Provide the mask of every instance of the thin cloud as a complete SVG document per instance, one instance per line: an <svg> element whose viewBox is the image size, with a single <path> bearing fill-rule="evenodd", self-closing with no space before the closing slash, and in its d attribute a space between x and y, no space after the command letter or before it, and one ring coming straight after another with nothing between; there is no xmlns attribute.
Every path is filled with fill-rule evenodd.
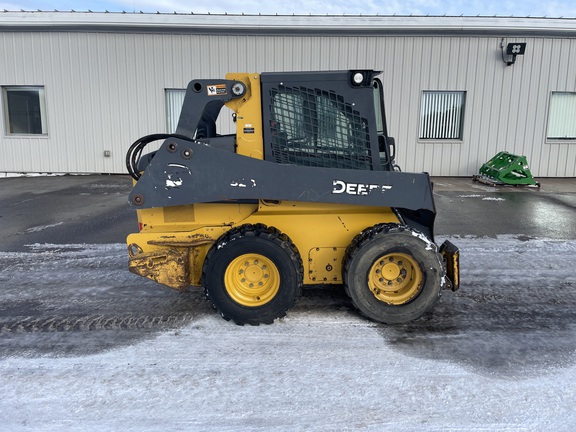
<svg viewBox="0 0 576 432"><path fill-rule="evenodd" d="M80 2L69 0L54 0L50 2L35 0L22 0L18 3L9 0L0 2L0 9L15 10L74 10L145 12L213 13L218 14L228 13L233 14L260 14L333 15L429 15L472 16L481 15L551 17L576 17L576 6L572 0L441 0L366 0L360 3L347 0L309 0L275 1L264 2L255 0L246 0L242 2L235 0L213 0L209 2L199 2L195 0L91 0Z"/></svg>

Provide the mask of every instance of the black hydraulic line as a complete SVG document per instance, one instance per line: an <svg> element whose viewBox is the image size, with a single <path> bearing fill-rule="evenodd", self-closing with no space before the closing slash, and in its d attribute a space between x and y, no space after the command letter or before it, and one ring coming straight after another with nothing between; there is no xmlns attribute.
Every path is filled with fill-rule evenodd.
<svg viewBox="0 0 576 432"><path fill-rule="evenodd" d="M186 136L178 134L153 134L144 136L135 141L130 147L126 155L126 166L129 174L133 179L138 180L142 176L137 167L143 150L149 143L163 139L174 138L182 139L188 141L194 141L194 140Z"/></svg>

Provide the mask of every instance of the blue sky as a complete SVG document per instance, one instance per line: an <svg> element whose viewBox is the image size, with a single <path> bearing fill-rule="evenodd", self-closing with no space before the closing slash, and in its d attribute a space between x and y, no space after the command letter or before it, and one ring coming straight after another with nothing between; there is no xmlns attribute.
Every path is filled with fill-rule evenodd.
<svg viewBox="0 0 576 432"><path fill-rule="evenodd" d="M152 12L215 13L278 14L331 14L432 15L463 15L470 16L483 15L549 17L576 17L576 0L570 0L399 0L363 0L359 1L343 0L292 0L288 1L236 0L103 0L76 1L68 0L40 1L30 0L0 0L0 10L38 10L50 11L55 9L60 11L73 10L80 11L91 10L97 12L103 11Z"/></svg>

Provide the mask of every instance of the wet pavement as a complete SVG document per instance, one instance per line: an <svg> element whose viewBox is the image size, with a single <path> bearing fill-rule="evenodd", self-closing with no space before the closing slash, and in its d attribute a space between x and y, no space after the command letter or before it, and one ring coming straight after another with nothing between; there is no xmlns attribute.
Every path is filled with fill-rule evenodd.
<svg viewBox="0 0 576 432"><path fill-rule="evenodd" d="M127 197L132 185L131 178L127 176L89 175L68 175L64 176L0 178L0 251L18 251L27 250L26 244L43 243L65 244L72 243L122 243L128 234L137 229L135 212L128 206Z"/></svg>
<svg viewBox="0 0 576 432"><path fill-rule="evenodd" d="M556 239L576 239L576 178L558 179L541 179L541 188L521 187L492 187L464 178L434 178L435 199L438 215L436 221L436 235L469 235L482 237L509 234Z"/></svg>
<svg viewBox="0 0 576 432"><path fill-rule="evenodd" d="M137 229L135 213L128 205L127 196L133 184L129 176L87 175L75 176L0 178L0 251L23 251L26 244L43 243L65 244L70 243L122 243L127 235ZM491 187L475 182L470 178L441 178L433 178L437 215L435 233L439 236L455 235L490 236L509 234L556 239L576 239L576 179L539 179L542 185L540 189L515 187Z"/></svg>

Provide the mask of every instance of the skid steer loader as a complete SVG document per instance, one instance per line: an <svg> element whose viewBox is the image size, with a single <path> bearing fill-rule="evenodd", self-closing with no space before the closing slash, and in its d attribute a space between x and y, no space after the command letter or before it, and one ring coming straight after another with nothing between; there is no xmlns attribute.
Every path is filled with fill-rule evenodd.
<svg viewBox="0 0 576 432"><path fill-rule="evenodd" d="M176 133L150 135L137 140L127 153L127 168L135 182L128 201L137 210L140 232L128 235L129 271L175 289L186 290L190 285L203 286L209 302L226 319L241 324L273 323L294 304L304 285L343 285L356 308L369 319L385 323L402 323L418 318L431 309L445 289L458 290L458 249L448 241L438 248L433 235L435 212L431 182L427 173L404 173L395 168L395 140L388 136L381 83L372 69L347 71L228 74L225 79L198 79L188 84ZM224 110L230 112L236 133L219 134ZM157 151L142 155L144 146L156 140L164 140Z"/></svg>

